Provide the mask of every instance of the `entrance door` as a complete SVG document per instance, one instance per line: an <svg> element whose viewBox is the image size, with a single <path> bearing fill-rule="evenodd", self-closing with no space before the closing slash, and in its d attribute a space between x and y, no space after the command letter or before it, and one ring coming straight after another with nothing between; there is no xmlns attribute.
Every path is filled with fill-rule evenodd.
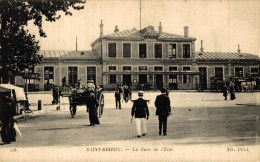
<svg viewBox="0 0 260 162"><path fill-rule="evenodd" d="M69 82L69 85L73 87L74 87L77 81L78 70L77 67L68 67Z"/></svg>
<svg viewBox="0 0 260 162"><path fill-rule="evenodd" d="M200 86L202 90L206 90L207 88L207 68L205 67L199 67L199 72L203 73L202 74L201 76L200 74Z"/></svg>
<svg viewBox="0 0 260 162"><path fill-rule="evenodd" d="M139 84L138 89L141 90L145 90L145 86L147 82L147 75L145 74L139 74Z"/></svg>
<svg viewBox="0 0 260 162"><path fill-rule="evenodd" d="M156 76L155 74L156 84L156 89L161 89L163 86L163 75L161 74L157 74Z"/></svg>
<svg viewBox="0 0 260 162"><path fill-rule="evenodd" d="M175 74L170 74L169 77L169 89L172 90L176 90L177 88L177 75Z"/></svg>
<svg viewBox="0 0 260 162"><path fill-rule="evenodd" d="M131 85L131 75L123 75L123 84L125 85L129 85L127 86Z"/></svg>

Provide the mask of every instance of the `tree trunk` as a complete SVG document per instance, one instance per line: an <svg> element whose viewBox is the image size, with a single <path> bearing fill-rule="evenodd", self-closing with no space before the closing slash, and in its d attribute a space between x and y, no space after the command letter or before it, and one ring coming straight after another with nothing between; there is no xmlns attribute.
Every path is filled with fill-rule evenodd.
<svg viewBox="0 0 260 162"><path fill-rule="evenodd" d="M1 76L1 83L5 83L4 84L9 82L9 72L8 74L9 69L7 68L8 56L8 52L6 52L8 47L7 48L7 43L5 39L6 38L2 38L3 40L2 42L0 51L1 61L2 68L0 76ZM6 22L7 22L5 14L2 14L1 16L2 20L1 29L3 34L3 31L7 30L6 27Z"/></svg>

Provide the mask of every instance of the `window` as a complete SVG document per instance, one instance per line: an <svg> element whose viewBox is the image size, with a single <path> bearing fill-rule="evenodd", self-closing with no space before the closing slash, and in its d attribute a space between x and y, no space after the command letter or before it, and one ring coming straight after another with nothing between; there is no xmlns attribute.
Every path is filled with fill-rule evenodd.
<svg viewBox="0 0 260 162"><path fill-rule="evenodd" d="M52 67L44 67L44 80L48 80L51 81L51 79L53 83L54 75L54 68Z"/></svg>
<svg viewBox="0 0 260 162"><path fill-rule="evenodd" d="M147 70L147 66L139 66L139 71L146 71Z"/></svg>
<svg viewBox="0 0 260 162"><path fill-rule="evenodd" d="M172 66L174 67L169 67L169 71L177 71L177 66Z"/></svg>
<svg viewBox="0 0 260 162"><path fill-rule="evenodd" d="M175 74L170 74L169 77L169 83L177 83L177 75Z"/></svg>
<svg viewBox="0 0 260 162"><path fill-rule="evenodd" d="M146 58L147 53L146 55L147 52L146 49L146 44L139 44L139 58Z"/></svg>
<svg viewBox="0 0 260 162"><path fill-rule="evenodd" d="M124 58L128 58L131 57L131 44L123 44L123 56Z"/></svg>
<svg viewBox="0 0 260 162"><path fill-rule="evenodd" d="M218 78L222 79L223 81L223 67L215 67L215 77Z"/></svg>
<svg viewBox="0 0 260 162"><path fill-rule="evenodd" d="M183 47L183 58L190 58L190 45L188 44L184 44Z"/></svg>
<svg viewBox="0 0 260 162"><path fill-rule="evenodd" d="M96 67L87 67L87 80L92 79L93 79L96 84Z"/></svg>
<svg viewBox="0 0 260 162"><path fill-rule="evenodd" d="M183 75L183 83L190 83L190 75Z"/></svg>
<svg viewBox="0 0 260 162"><path fill-rule="evenodd" d="M116 76L117 75L114 74L110 75L110 84L116 84Z"/></svg>
<svg viewBox="0 0 260 162"><path fill-rule="evenodd" d="M155 66L154 69L154 71L163 71L163 67L159 66Z"/></svg>
<svg viewBox="0 0 260 162"><path fill-rule="evenodd" d="M109 56L110 57L116 57L116 43L109 43L108 46L109 50L108 48Z"/></svg>
<svg viewBox="0 0 260 162"><path fill-rule="evenodd" d="M123 66L123 71L131 71L131 66Z"/></svg>
<svg viewBox="0 0 260 162"><path fill-rule="evenodd" d="M54 82L54 67L44 67L44 90L50 90L51 88L51 86Z"/></svg>
<svg viewBox="0 0 260 162"><path fill-rule="evenodd" d="M176 58L176 44L169 44L168 55L169 53L169 58Z"/></svg>
<svg viewBox="0 0 260 162"><path fill-rule="evenodd" d="M116 66L109 66L109 71L113 71L114 70L115 71L116 70Z"/></svg>
<svg viewBox="0 0 260 162"><path fill-rule="evenodd" d="M256 67L251 67L251 71L250 75L253 77L257 77L259 72L259 69Z"/></svg>
<svg viewBox="0 0 260 162"><path fill-rule="evenodd" d="M243 68L242 67L238 67L236 68L235 69L235 76L239 77L243 77Z"/></svg>
<svg viewBox="0 0 260 162"><path fill-rule="evenodd" d="M190 71L190 67L183 67L183 71Z"/></svg>
<svg viewBox="0 0 260 162"><path fill-rule="evenodd" d="M155 58L162 58L162 44L155 44L154 48L155 46Z"/></svg>

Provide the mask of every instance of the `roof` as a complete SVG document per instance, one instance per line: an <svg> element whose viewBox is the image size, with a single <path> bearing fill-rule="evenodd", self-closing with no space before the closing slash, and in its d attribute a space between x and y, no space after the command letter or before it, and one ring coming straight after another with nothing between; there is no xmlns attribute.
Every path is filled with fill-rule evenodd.
<svg viewBox="0 0 260 162"><path fill-rule="evenodd" d="M43 50L39 51L39 54L44 56L42 57L44 58L61 58L80 59L78 58L83 59L99 59L99 58L98 54L94 51L70 51L58 50L60 51L52 50Z"/></svg>
<svg viewBox="0 0 260 162"><path fill-rule="evenodd" d="M256 55L245 53L239 53L223 52L195 52L195 58L198 60L257 60L260 58Z"/></svg>
<svg viewBox="0 0 260 162"><path fill-rule="evenodd" d="M131 29L133 30L127 30L115 32L111 34L103 36L102 38L106 39L139 39L144 39L143 34L141 30ZM187 37L180 35L173 34L164 32L163 31L160 35L156 30L154 34L159 36L158 39L161 40L192 40L196 40L196 38L192 37ZM98 38L91 44L92 46L100 40L101 38Z"/></svg>

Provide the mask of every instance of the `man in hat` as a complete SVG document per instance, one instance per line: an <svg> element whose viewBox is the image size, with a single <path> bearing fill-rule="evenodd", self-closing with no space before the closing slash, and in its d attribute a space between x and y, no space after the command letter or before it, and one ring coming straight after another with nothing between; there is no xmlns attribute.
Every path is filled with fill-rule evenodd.
<svg viewBox="0 0 260 162"><path fill-rule="evenodd" d="M14 127L14 121L13 117L15 116L15 109L14 98L8 95L8 94L5 94L1 95L2 100L0 103L0 105L2 109L1 120L2 124L1 129L1 137L4 144L10 144L10 142L12 142L16 141L16 133Z"/></svg>
<svg viewBox="0 0 260 162"><path fill-rule="evenodd" d="M163 133L165 137L167 134L167 118L171 113L170 100L168 96L167 95L167 90L164 88L162 88L161 91L161 95L158 95L156 98L155 104L156 108L156 115L158 115L159 121L159 135L163 134L162 133L162 126L163 128Z"/></svg>
<svg viewBox="0 0 260 162"><path fill-rule="evenodd" d="M140 91L138 93L139 98L138 99L133 101L134 102L131 113L132 117L135 115L135 119L137 132L137 137L140 138L142 134L144 137L147 134L146 121L147 120L149 119L149 111L147 103L147 101L143 99L143 93L144 92Z"/></svg>
<svg viewBox="0 0 260 162"><path fill-rule="evenodd" d="M97 113L97 109L98 103L95 97L94 91L93 91L91 87L88 87L87 92L86 101L87 111L89 114L90 127L91 126L95 126L95 124L100 124L100 123L97 116L98 115Z"/></svg>

